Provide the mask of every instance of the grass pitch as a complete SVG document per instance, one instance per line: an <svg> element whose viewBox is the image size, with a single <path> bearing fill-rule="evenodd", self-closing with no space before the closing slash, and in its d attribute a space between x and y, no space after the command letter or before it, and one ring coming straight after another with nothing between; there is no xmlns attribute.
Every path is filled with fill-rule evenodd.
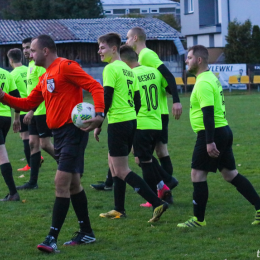
<svg viewBox="0 0 260 260"><path fill-rule="evenodd" d="M70 239L74 232L78 230L77 219L71 206L58 240L58 248L61 252L56 254L48 255L37 250L36 246L43 241L50 228L53 203L55 198L54 191L54 177L57 166L53 159L46 153L42 151L45 161L40 170L39 189L31 191L19 191L22 202L0 203L0 260L77 259L100 259L104 260L139 259L150 260L154 259L197 260L235 260L250 260L260 258L260 245L258 241L260 226L252 226L250 222L254 221L255 210L236 190L233 186L225 182L218 173L211 173L208 178L209 192L209 199L206 214L207 227L195 229L181 229L176 227L177 223L185 221L192 215L192 184L190 180L190 169L191 157L196 137L191 129L188 116L189 112L189 96L182 95L183 114L179 122L170 117L169 132L169 150L174 166L174 174L181 183L173 192L175 202L163 215L160 221L151 225L148 221L152 213L152 209L142 208L138 206L145 201L133 191L131 187L127 185L126 204L127 219L112 220L99 218L99 214L113 209L113 192L99 192L91 189L89 185L105 179L107 171L107 148L106 123L104 124L99 143L94 140L92 132L90 138L85 157L85 170L82 182L88 197L90 219L98 242L88 245L66 248L61 245ZM244 92L230 94L226 92L225 98L226 102L227 118L234 135L234 144L233 148L236 159L236 164L240 173L248 177L258 192L260 192L259 171L259 122L260 114L259 105L260 97L258 93L249 94ZM10 129L6 144L15 179L16 185L20 185L29 180L29 172L21 173L15 170L27 164L19 159L24 158L22 142L17 134L13 134ZM3 178L0 183L0 198L4 197L8 193ZM130 154L130 167L141 176L141 170L135 164ZM18 178L24 173L25 178Z"/></svg>

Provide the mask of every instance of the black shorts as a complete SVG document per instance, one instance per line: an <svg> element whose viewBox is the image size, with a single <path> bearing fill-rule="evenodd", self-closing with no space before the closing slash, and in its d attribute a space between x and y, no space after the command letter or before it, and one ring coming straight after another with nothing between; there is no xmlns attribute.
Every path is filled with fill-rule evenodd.
<svg viewBox="0 0 260 260"><path fill-rule="evenodd" d="M56 159L58 163L58 170L71 173L78 173L83 174L84 170L84 153L88 142L88 138L89 134L81 130L72 124L67 124L57 129L53 129L54 143L54 151Z"/></svg>
<svg viewBox="0 0 260 260"><path fill-rule="evenodd" d="M24 115L20 115L21 130L19 131L20 133L28 131L29 127L28 129L28 125L23 123L23 120L26 114L22 114Z"/></svg>
<svg viewBox="0 0 260 260"><path fill-rule="evenodd" d="M161 130L143 130L137 129L135 133L134 140L134 155L139 158L140 162L148 161L152 159L153 154L155 146L159 139L161 135Z"/></svg>
<svg viewBox="0 0 260 260"><path fill-rule="evenodd" d="M228 170L232 170L236 169L235 161L232 148L233 139L233 135L231 130L229 126L218 128L215 129L214 140L216 146L220 153L219 158L212 158L208 155L206 145L205 130L199 131L198 133L196 142L192 158L191 168L204 171L211 172L216 172L218 168L220 172L223 168L227 168Z"/></svg>
<svg viewBox="0 0 260 260"><path fill-rule="evenodd" d="M37 116L33 116L33 117L30 124L29 125L29 135L38 135L40 139L41 138L52 137L52 132L48 127L46 121L46 115L35 115Z"/></svg>
<svg viewBox="0 0 260 260"><path fill-rule="evenodd" d="M135 119L133 120L116 123L108 124L107 132L108 134L108 147L110 156L115 157L124 156L128 156L131 150L133 143L134 135L136 128L136 121Z"/></svg>
<svg viewBox="0 0 260 260"><path fill-rule="evenodd" d="M11 117L8 117L0 116L0 145L6 144L5 143L6 137L10 128L11 124Z"/></svg>
<svg viewBox="0 0 260 260"><path fill-rule="evenodd" d="M161 134L159 140L161 142L164 144L167 144L168 142L168 131L169 115L167 114L163 114L161 115L162 123L162 129Z"/></svg>

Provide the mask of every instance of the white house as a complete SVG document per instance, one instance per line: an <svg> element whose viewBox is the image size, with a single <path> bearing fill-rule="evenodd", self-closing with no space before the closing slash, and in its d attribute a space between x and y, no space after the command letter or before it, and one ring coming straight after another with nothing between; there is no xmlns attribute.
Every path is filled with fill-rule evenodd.
<svg viewBox="0 0 260 260"><path fill-rule="evenodd" d="M173 14L180 22L180 3L168 0L101 0L106 17L116 17L125 15L130 14L138 14L143 15L146 17L152 17L161 14Z"/></svg>
<svg viewBox="0 0 260 260"><path fill-rule="evenodd" d="M226 43L225 37L228 32L228 23L237 19L237 21L243 23L245 20L250 19L253 25L260 25L260 17L259 13L260 5L260 0L180 0L181 8L181 25L182 27L181 32L187 37L187 47L194 46L192 45L200 44L210 48L223 48Z"/></svg>

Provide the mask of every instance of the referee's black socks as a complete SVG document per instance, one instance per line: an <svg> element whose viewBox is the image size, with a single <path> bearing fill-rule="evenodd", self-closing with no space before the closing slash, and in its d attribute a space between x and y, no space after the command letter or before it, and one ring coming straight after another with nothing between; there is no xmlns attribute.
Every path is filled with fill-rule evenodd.
<svg viewBox="0 0 260 260"><path fill-rule="evenodd" d="M202 222L204 220L207 202L208 200L208 188L207 181L202 181L204 182L193 182L194 191L193 194L193 206L194 216L196 216L198 220L198 221Z"/></svg>
<svg viewBox="0 0 260 260"><path fill-rule="evenodd" d="M53 209L52 221L52 225L50 229L49 235L53 236L57 241L57 239L58 235L64 222L69 208L70 202L70 198L56 197L56 198Z"/></svg>
<svg viewBox="0 0 260 260"><path fill-rule="evenodd" d="M145 181L139 176L135 173L131 171L128 174L125 178L125 182L127 183L134 188L135 191L140 195L147 201L152 204L154 208L160 205L161 205L161 200L157 197L156 193L154 193Z"/></svg>
<svg viewBox="0 0 260 260"><path fill-rule="evenodd" d="M254 205L256 210L259 210L260 208L260 198L251 183L247 178L242 175L238 173L237 175L230 183L235 186L239 193L243 195L252 205Z"/></svg>
<svg viewBox="0 0 260 260"><path fill-rule="evenodd" d="M30 163L31 171L29 183L35 185L33 184L37 184L39 172L41 157L41 153L39 150L39 152L32 154L30 158Z"/></svg>
<svg viewBox="0 0 260 260"><path fill-rule="evenodd" d="M16 187L14 181L12 171L12 167L10 163L9 162L4 164L3 163L0 167L1 167L1 172L7 186L8 186L10 196L11 195L15 195L13 194L17 193Z"/></svg>
<svg viewBox="0 0 260 260"><path fill-rule="evenodd" d="M75 212L77 216L81 231L87 233L91 233L92 231L88 214L88 205L87 198L86 194L84 190L83 190L77 194L71 195L71 201Z"/></svg>

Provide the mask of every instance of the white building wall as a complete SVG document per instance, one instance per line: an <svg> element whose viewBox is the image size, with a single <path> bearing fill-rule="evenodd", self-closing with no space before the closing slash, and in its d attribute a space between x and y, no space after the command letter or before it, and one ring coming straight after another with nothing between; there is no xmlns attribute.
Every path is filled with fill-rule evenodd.
<svg viewBox="0 0 260 260"><path fill-rule="evenodd" d="M187 40L187 48L192 47L194 45L193 42L193 36L188 37L186 38Z"/></svg>
<svg viewBox="0 0 260 260"><path fill-rule="evenodd" d="M199 35L198 38L198 45L202 45L206 47L210 46L209 45L209 35Z"/></svg>
<svg viewBox="0 0 260 260"><path fill-rule="evenodd" d="M223 35L221 34L215 34L214 37L214 47L223 47Z"/></svg>

